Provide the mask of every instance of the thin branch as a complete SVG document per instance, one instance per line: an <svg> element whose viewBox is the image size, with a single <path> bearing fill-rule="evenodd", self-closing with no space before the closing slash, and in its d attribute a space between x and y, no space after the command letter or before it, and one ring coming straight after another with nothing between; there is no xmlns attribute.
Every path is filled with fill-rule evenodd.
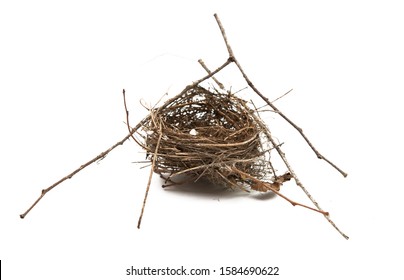
<svg viewBox="0 0 404 280"><path fill-rule="evenodd" d="M316 149L303 132L303 129L298 126L292 121L284 114L267 98L259 91L251 81L246 74L238 61L234 55L229 43L223 26L217 14L213 14L218 24L220 29L229 54L229 59L233 61L236 65L249 86L253 89L255 93L259 96L277 113L291 125L297 130L317 156L317 158L322 159L328 163L333 167L345 177L347 176L347 173L342 170L329 160L326 158Z"/></svg>
<svg viewBox="0 0 404 280"><path fill-rule="evenodd" d="M43 189L38 199L19 217L23 219L39 202L48 192L66 180L72 178L74 175L93 163L103 158L110 152L118 146L121 145L131 137L139 144L137 140L132 136L140 127L150 119L150 114L141 121L131 130L128 119L129 113L126 106L125 92L123 89L124 103L125 109L129 134L120 141L115 144L108 149L89 161L84 164L46 189ZM225 63L209 74L196 81L184 88L184 90L170 100L175 100L195 85L196 85L211 77L223 69L233 61L227 60ZM160 109L165 108L166 104L170 104L167 102L160 107Z"/></svg>
<svg viewBox="0 0 404 280"><path fill-rule="evenodd" d="M223 26L217 14L213 14L216 20L220 29L229 54L229 60L233 61L236 65L249 86L253 89L255 93L263 99L270 107L290 124L298 131L308 144L315 153L319 159L323 159L338 171L346 178L347 174L326 158L321 154L315 148L303 132L303 130L293 122L285 115L257 89L251 81L246 74L238 61L234 55L229 43ZM316 201L306 189L298 178L288 162L284 154L279 145L276 144L270 133L266 133L266 135L272 144L275 148L287 167L292 176L295 180L297 185L304 191L306 195L312 202L318 210L324 212ZM350 238L342 232L330 218L329 215L323 215L329 222L346 240Z"/></svg>
<svg viewBox="0 0 404 280"><path fill-rule="evenodd" d="M125 141L129 139L135 130L137 128L134 128L131 133L127 135L120 141L115 144L108 149L101 153L97 156L89 161L85 163L75 170L55 183L49 187L45 189L42 190L41 194L37 200L29 207L27 211L20 215L20 218L23 219L48 192L63 182L68 179L71 179L72 177L83 169L95 162L105 157L114 149L118 146L123 144Z"/></svg>
<svg viewBox="0 0 404 280"><path fill-rule="evenodd" d="M268 136L270 141L277 151L283 161L294 179L295 179L296 184L301 188L306 195L312 202L316 207L318 210L323 211L319 204L318 203L314 198L308 191L304 186L300 180L298 178L296 174L287 160L285 155L283 151L281 149L279 145L276 145L276 143L272 137L270 133L266 136ZM327 219L327 220L344 238L348 240L349 238L346 234L341 231L331 219L328 214L323 216Z"/></svg>
<svg viewBox="0 0 404 280"><path fill-rule="evenodd" d="M160 144L160 143L162 136L162 126L160 121L160 132L159 136L154 153L151 167L148 181L145 194L143 203L140 216L139 216L137 228L140 229L140 227L147 199L153 174L156 161L158 155L157 155Z"/></svg>
<svg viewBox="0 0 404 280"><path fill-rule="evenodd" d="M290 199L281 193L274 187L269 183L267 182L263 182L244 172L243 172L236 168L232 168L232 171L239 174L252 181L260 187L271 191L273 192L284 199L289 202L294 206L300 206L309 209L327 216L329 215L329 213L321 209L317 209L294 201Z"/></svg>
<svg viewBox="0 0 404 280"><path fill-rule="evenodd" d="M124 105L126 116L126 122L128 130L130 134L132 139L137 143L139 144L137 140L134 138L133 134L134 133L130 133L131 132L132 130L130 126L129 119L129 112L127 108L126 99L125 90L124 88L122 92L123 94L123 99Z"/></svg>
<svg viewBox="0 0 404 280"><path fill-rule="evenodd" d="M282 95L278 97L274 100L270 103L273 103L282 98L291 92L293 89L291 89Z"/></svg>
<svg viewBox="0 0 404 280"><path fill-rule="evenodd" d="M230 45L228 42L228 40L223 26L217 14L215 12L214 16L217 22L219 27L226 46L228 51L229 56L232 60L234 58L234 54Z"/></svg>
<svg viewBox="0 0 404 280"><path fill-rule="evenodd" d="M267 129L262 129L262 131L266 134L264 135L268 138L272 145L276 150L292 176L295 180L296 184L301 188L308 198L309 198L319 211L323 211L322 209L314 198L304 186L302 183L298 178L296 174L287 160L285 155L281 148L281 145L277 144L273 138L268 128ZM349 239L349 237L341 231L331 219L328 215L324 215L325 217L328 221L345 239ZM256 111L257 111L257 108L256 108L254 103L252 103ZM254 119L258 117L253 115ZM257 123L261 123L258 120L257 121Z"/></svg>
<svg viewBox="0 0 404 280"><path fill-rule="evenodd" d="M205 70L208 74L211 74L211 72L208 67L207 67L202 59L199 59L198 61L200 64ZM225 87L224 87L222 83L217 80L213 75L212 78L220 88L220 89L224 90Z"/></svg>

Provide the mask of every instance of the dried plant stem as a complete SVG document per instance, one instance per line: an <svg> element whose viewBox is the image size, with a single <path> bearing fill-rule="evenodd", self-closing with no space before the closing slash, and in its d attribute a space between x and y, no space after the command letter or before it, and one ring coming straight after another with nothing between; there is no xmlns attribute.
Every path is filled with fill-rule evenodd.
<svg viewBox="0 0 404 280"><path fill-rule="evenodd" d="M243 173L242 175L257 183L262 185L275 193L289 202L294 206L298 205L320 213L324 215L327 220L345 239L349 239L349 237L339 229L329 216L329 213L323 210L319 205L312 195L311 195L298 178L296 174L287 160L286 157L279 144L276 143L271 134L268 128L266 129L263 128L262 130L270 141L275 150L276 150L285 164L290 173L295 180L296 184L301 188L306 195L316 207L317 209L298 203L292 200L285 196L275 189L271 187L271 185L267 183L258 180L246 173L242 172L238 170L233 170L233 172L239 173ZM204 63L203 67L208 73L212 73ZM269 161L271 168L275 175L275 171L273 167L271 162ZM256 108L254 103L252 103L258 115L258 109ZM257 117L253 115L259 125L260 123ZM287 91L283 96L290 92L291 90ZM227 38L225 41L227 42Z"/></svg>
<svg viewBox="0 0 404 280"><path fill-rule="evenodd" d="M47 193L61 183L68 179L71 179L72 177L83 169L95 162L106 157L111 151L120 145L121 145L130 138L133 132L127 135L120 141L115 144L108 149L101 153L97 156L89 161L85 163L75 170L55 183L49 187L45 189L42 190L41 194L37 200L29 207L27 211L20 215L20 218L24 218ZM133 128L136 129L138 128Z"/></svg>
<svg viewBox="0 0 404 280"><path fill-rule="evenodd" d="M160 123L160 132L156 147L153 156L152 165L150 171L149 177L146 189L143 203L140 216L139 217L137 227L139 230L141 223L144 212L145 207L152 178L154 170L157 157L158 150L160 146L160 142L162 137L162 130L161 121Z"/></svg>
<svg viewBox="0 0 404 280"><path fill-rule="evenodd" d="M208 67L207 67L202 59L199 59L198 61L203 68L205 69L208 74L211 74L211 72ZM212 76L212 78L220 88L220 89L224 90L224 88L223 84L216 79L216 77Z"/></svg>
<svg viewBox="0 0 404 280"><path fill-rule="evenodd" d="M121 145L130 138L132 137L136 142L142 146L132 135L146 122L150 119L150 115L147 116L132 129L130 129L128 117L128 111L126 107L126 102L124 98L125 104L125 110L127 114L127 126L130 131L128 135L126 135L123 139L112 146L108 149L89 161L84 164L46 189L43 189L38 199L19 217L23 219L38 203L45 195L47 193L54 188L66 180L72 178L74 175L93 163L103 158L110 152L118 146ZM212 72L200 79L187 86L184 90L171 99L169 100L174 100L180 96L195 85L196 85L211 77L223 69L233 61L227 60L225 63ZM125 96L125 91L123 91L123 95ZM163 106L159 108L164 108L164 103Z"/></svg>
<svg viewBox="0 0 404 280"><path fill-rule="evenodd" d="M346 178L347 173L342 170L329 160L322 155L318 151L309 140L303 132L303 130L292 121L284 114L267 98L259 91L248 77L245 72L236 58L230 45L227 38L226 33L222 24L217 14L213 14L216 20L228 51L229 56L229 60L235 63L248 85L252 88L255 93L262 99L277 113L298 131L319 159L323 159L333 167ZM275 148L287 167L289 171L295 180L297 185L303 190L306 195L312 202L320 212L324 212L316 201L311 195L298 178L288 162L284 154L279 145L276 144L270 133L267 133L267 137ZM342 232L330 218L329 215L324 215L328 222L346 239L350 239L347 235Z"/></svg>
<svg viewBox="0 0 404 280"><path fill-rule="evenodd" d="M126 117L126 124L131 137L136 143L140 144L141 143L137 143L139 142L134 138L133 133L131 133L132 130L130 126L129 119L129 112L127 108L126 97L125 90L124 88L122 92L123 96L124 108L125 109Z"/></svg>
<svg viewBox="0 0 404 280"><path fill-rule="evenodd" d="M294 201L290 199L281 193L273 187L270 183L264 182L261 181L246 173L241 171L236 168L231 169L235 174L239 174L252 181L256 184L266 189L270 190L276 194L292 204L294 206L300 206L309 209L327 216L329 215L329 213L323 210L314 208Z"/></svg>
<svg viewBox="0 0 404 280"><path fill-rule="evenodd" d="M319 159L323 159L338 171L345 177L347 176L347 173L343 171L333 163L322 155L318 151L309 140L305 134L303 133L303 129L298 126L284 114L267 98L259 91L251 81L246 74L238 61L234 55L233 51L230 46L223 26L217 14L213 14L218 24L222 34L225 43L229 54L229 60L233 61L236 65L240 71L243 77L246 81L248 85L252 88L255 93L259 96L277 113L297 130L301 135Z"/></svg>
<svg viewBox="0 0 404 280"><path fill-rule="evenodd" d="M324 212L312 195L311 195L298 178L296 174L287 160L285 154L282 150L280 146L275 144L276 143L269 132L268 136L270 141L275 148L282 160L285 164L292 176L295 180L296 184L301 188L306 195L312 202L316 207L318 210ZM346 234L341 231L331 219L328 214L323 216L327 219L327 220L344 238L348 240L349 238Z"/></svg>

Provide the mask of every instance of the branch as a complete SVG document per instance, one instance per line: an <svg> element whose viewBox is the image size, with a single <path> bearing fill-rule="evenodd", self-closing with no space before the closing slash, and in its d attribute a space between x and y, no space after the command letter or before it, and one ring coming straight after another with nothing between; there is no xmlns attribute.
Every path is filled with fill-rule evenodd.
<svg viewBox="0 0 404 280"><path fill-rule="evenodd" d="M135 130L134 128L131 133L130 133L126 136L120 141L115 144L108 149L101 153L97 156L89 161L85 163L75 170L55 183L49 187L45 189L42 190L41 194L37 200L28 208L28 210L22 214L20 216L21 219L25 218L25 217L36 205L47 193L57 186L63 182L68 179L71 179L72 177L83 169L95 162L105 157L114 149L118 146L123 144L125 141L129 139Z"/></svg>
<svg viewBox="0 0 404 280"><path fill-rule="evenodd" d="M300 206L314 211L323 214L323 215L328 217L329 213L321 209L316 209L312 207L294 201L290 199L281 193L279 192L279 188L282 184L282 182L275 182L275 184L272 184L267 182L263 182L244 172L243 172L236 168L232 168L232 171L239 175L243 178L247 178L253 182L252 189L255 189L260 191L265 190L269 190L273 192L284 199L289 202L294 206Z"/></svg>
<svg viewBox="0 0 404 280"><path fill-rule="evenodd" d="M158 150L160 145L160 143L162 136L162 126L160 121L159 137L156 146L153 156L152 165L151 167L148 181L145 194L143 203L140 216L139 216L137 228L140 229L140 227L147 199L153 174L156 161L157 157Z"/></svg>
<svg viewBox="0 0 404 280"><path fill-rule="evenodd" d="M317 151L317 150L312 144L304 133L302 129L293 122L285 115L257 89L251 81L246 74L238 61L234 55L233 51L229 43L223 26L217 14L213 14L217 22L228 51L229 55L228 61L229 60L235 63L248 85L252 88L255 93L259 96L277 113L296 129L306 141L310 147L315 153L319 159L323 159L327 162L338 171L346 178L347 174L330 161ZM326 213L328 212L323 211L319 205L316 201L310 194L298 178L288 162L284 154L279 145L277 145L269 132L267 132L266 135L272 144L275 148L287 167L289 171L295 180L297 185L304 191L306 195L312 202L320 212ZM329 222L346 240L350 238L342 232L330 218L329 215L323 215Z"/></svg>
<svg viewBox="0 0 404 280"><path fill-rule="evenodd" d="M211 72L208 67L207 67L202 59L199 59L198 61L200 64L205 70L208 74L211 74ZM213 75L212 78L220 88L220 89L224 90L224 87L222 83L217 80Z"/></svg>
<svg viewBox="0 0 404 280"><path fill-rule="evenodd" d="M227 48L228 49L229 57L236 65L249 86L252 88L255 93L259 96L277 113L291 125L297 130L317 156L317 158L325 160L328 163L333 167L345 177L347 176L347 173L342 170L329 160L326 158L316 149L303 132L303 129L298 126L284 114L267 98L259 91L251 81L246 74L238 61L234 55L227 38L225 31L217 14L213 14L218 24L220 29Z"/></svg>

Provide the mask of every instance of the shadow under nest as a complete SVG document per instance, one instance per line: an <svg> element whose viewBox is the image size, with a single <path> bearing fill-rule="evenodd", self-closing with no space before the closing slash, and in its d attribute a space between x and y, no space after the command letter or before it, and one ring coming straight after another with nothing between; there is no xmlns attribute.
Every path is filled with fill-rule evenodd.
<svg viewBox="0 0 404 280"><path fill-rule="evenodd" d="M235 189L267 191L261 180L270 180L269 175L274 173L269 158L272 147L267 136L269 132L266 126L259 117L255 109L249 107L248 102L228 92L223 92L216 89L209 90L199 85L195 85L176 98L167 101L163 106L150 110L150 118L136 132L140 144L154 162L153 171L158 174L166 180L165 186L169 186L193 182L203 179L208 181L215 185Z"/></svg>

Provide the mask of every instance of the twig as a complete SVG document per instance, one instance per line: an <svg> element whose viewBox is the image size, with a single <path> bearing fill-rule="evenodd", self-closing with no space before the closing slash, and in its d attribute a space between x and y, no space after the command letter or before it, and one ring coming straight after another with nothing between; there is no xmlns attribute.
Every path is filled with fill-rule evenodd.
<svg viewBox="0 0 404 280"><path fill-rule="evenodd" d="M346 178L347 174L326 158L321 154L316 149L303 132L303 130L293 122L285 115L257 89L251 81L246 74L238 61L234 55L233 51L229 43L223 26L217 14L213 14L217 22L221 32L228 51L229 56L229 60L233 61L236 65L249 86L253 89L255 93L259 96L277 113L296 129L306 141L310 147L315 153L319 159L323 159L338 171ZM271 133L267 133L267 137L275 148L287 167L291 174L295 180L297 185L304 191L306 195L312 202L318 210L324 212L314 198L310 194L298 178L288 162L283 152L279 146L275 142L270 134ZM331 225L346 239L350 238L342 232L330 218L329 215L324 215Z"/></svg>
<svg viewBox="0 0 404 280"><path fill-rule="evenodd" d="M149 177L147 185L143 203L140 216L139 216L137 228L140 229L140 227L147 199L153 174L156 161L157 157L158 150L160 145L160 143L162 136L162 130L161 121L160 123L160 133L156 146L153 157L152 164L150 171Z"/></svg>
<svg viewBox="0 0 404 280"><path fill-rule="evenodd" d="M219 26L229 54L229 59L233 61L236 65L240 71L247 83L254 91L259 96L277 113L297 130L301 135L319 159L323 159L338 171L345 177L347 176L347 173L343 171L333 163L326 158L321 154L318 151L309 140L305 134L303 133L303 129L298 126L285 115L257 89L251 81L246 74L238 61L235 56L229 44L225 31L217 14L213 14Z"/></svg>
<svg viewBox="0 0 404 280"><path fill-rule="evenodd" d="M133 133L131 133L132 130L130 126L129 119L129 112L127 108L126 99L125 90L124 88L122 92L123 94L123 99L124 105L126 116L126 124L131 137L136 143L140 144L141 143L137 143L139 142L134 138Z"/></svg>
<svg viewBox="0 0 404 280"><path fill-rule="evenodd" d="M294 206L300 206L309 209L327 216L329 215L329 213L323 210L314 208L294 201L290 199L281 193L273 187L270 183L264 182L261 181L246 173L241 171L236 168L232 168L232 171L239 174L252 181L257 185L262 188L270 190L279 196L283 198Z"/></svg>
<svg viewBox="0 0 404 280"><path fill-rule="evenodd" d="M315 205L318 210L323 211L322 209L312 195L311 195L298 178L296 174L287 160L285 155L283 151L281 149L279 145L276 145L276 143L272 137L270 133L267 136L272 144L275 148L283 161L294 179L295 179L296 184L301 188L306 195L312 202ZM327 220L344 238L348 240L349 238L346 234L341 231L331 219L328 214L323 216L327 219Z"/></svg>
<svg viewBox="0 0 404 280"><path fill-rule="evenodd" d="M28 210L19 216L22 220L47 193L61 183L68 179L71 179L72 177L83 169L95 162L106 157L109 152L110 152L118 146L123 144L124 142L130 138L133 133L137 128L133 128L132 133L130 133L126 136L120 141L115 144L108 149L101 153L99 155L82 165L78 168L52 185L51 186L47 188L42 190L41 194L37 200L28 208Z"/></svg>
<svg viewBox="0 0 404 280"><path fill-rule="evenodd" d="M291 92L293 89L291 89L282 95L278 97L274 100L270 103L273 103L282 98Z"/></svg>
<svg viewBox="0 0 404 280"><path fill-rule="evenodd" d="M298 178L296 174L287 160L285 155L281 149L280 145L276 143L268 129L262 129L266 136L269 140L278 153L288 169L292 176L295 180L296 184L303 190L306 195L312 202L316 207L317 209L301 204L291 200L273 188L267 183L261 182L248 174L242 172L243 176L247 176L251 180L255 181L260 184L263 185L275 193L289 202L294 206L298 205L315 211L323 214L328 221L345 239L349 239L349 237L341 231L331 219L328 212L324 211L319 205L312 195L311 195ZM270 166L276 178L275 170L272 165L271 161L269 161ZM258 109L253 102L251 102L255 109L255 110L259 115ZM209 74L209 68L205 64L206 70ZM289 93L292 90L290 90L280 97L282 97ZM261 124L258 119L256 119L256 123ZM242 171L236 170L232 170L239 173ZM257 118L254 114L253 117Z"/></svg>
<svg viewBox="0 0 404 280"><path fill-rule="evenodd" d="M200 64L205 70L208 74L211 74L211 72L208 67L207 67L202 59L199 59L198 61ZM217 80L213 75L212 78L220 88L220 89L224 90L224 87L222 83Z"/></svg>
<svg viewBox="0 0 404 280"><path fill-rule="evenodd" d="M64 181L73 177L77 173L88 166L97 161L103 158L110 152L118 146L123 144L127 140L132 137L138 144L140 144L132 135L145 123L150 119L150 115L147 116L141 121L132 129L130 129L128 118L129 113L126 107L125 95L125 91L123 91L124 99L125 110L127 119L127 123L129 134L124 138L108 149L89 161L82 165L78 168L52 185L46 189L43 189L38 199L29 207L27 211L20 215L22 219L28 214L45 195L47 193L55 187L60 184ZM196 85L211 77L223 69L233 61L227 60L224 64L217 68L216 70L209 74L196 81L184 88L184 90L170 100L175 100L184 93L195 85ZM165 104L169 104L169 102L165 102L159 109L165 108Z"/></svg>

